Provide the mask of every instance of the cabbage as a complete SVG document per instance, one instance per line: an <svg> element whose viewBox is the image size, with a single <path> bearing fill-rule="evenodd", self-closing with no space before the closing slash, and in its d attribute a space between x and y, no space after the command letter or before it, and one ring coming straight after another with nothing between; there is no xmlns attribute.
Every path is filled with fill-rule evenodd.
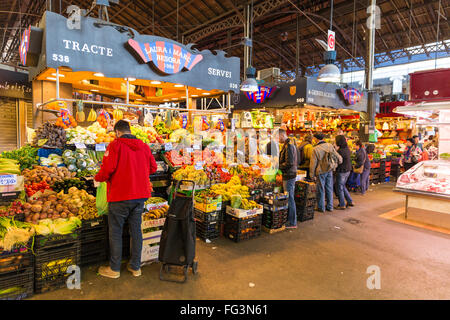
<svg viewBox="0 0 450 320"><path fill-rule="evenodd" d="M50 228L46 225L37 224L34 228L35 228L36 234L41 235L49 235L51 232Z"/></svg>

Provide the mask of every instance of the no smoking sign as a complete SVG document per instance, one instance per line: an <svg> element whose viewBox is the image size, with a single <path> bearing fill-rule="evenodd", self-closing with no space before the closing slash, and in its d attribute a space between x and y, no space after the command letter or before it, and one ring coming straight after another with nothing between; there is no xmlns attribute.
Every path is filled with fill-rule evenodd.
<svg viewBox="0 0 450 320"><path fill-rule="evenodd" d="M335 49L335 32L330 30L328 30L328 51L334 51Z"/></svg>

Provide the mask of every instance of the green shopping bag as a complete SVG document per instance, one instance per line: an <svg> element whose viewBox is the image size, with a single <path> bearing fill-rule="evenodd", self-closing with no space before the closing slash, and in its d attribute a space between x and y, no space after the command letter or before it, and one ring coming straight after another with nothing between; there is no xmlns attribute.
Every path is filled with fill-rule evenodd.
<svg viewBox="0 0 450 320"><path fill-rule="evenodd" d="M96 198L96 205L98 212L98 216L108 214L107 190L107 186L106 182L101 182L99 186L97 187Z"/></svg>

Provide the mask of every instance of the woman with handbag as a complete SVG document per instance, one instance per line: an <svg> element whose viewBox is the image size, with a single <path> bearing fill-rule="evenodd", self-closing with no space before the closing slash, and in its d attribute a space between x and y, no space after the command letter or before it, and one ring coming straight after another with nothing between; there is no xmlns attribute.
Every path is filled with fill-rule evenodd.
<svg viewBox="0 0 450 320"><path fill-rule="evenodd" d="M369 185L370 167L371 169L370 161L367 153L361 141L359 140L355 143L356 153L356 164L353 169L354 172L360 174L361 194L364 195L368 189Z"/></svg>

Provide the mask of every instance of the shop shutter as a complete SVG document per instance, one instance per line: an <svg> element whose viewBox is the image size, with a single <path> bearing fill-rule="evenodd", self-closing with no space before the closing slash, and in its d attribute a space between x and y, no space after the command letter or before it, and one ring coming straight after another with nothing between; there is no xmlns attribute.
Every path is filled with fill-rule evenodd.
<svg viewBox="0 0 450 320"><path fill-rule="evenodd" d="M33 128L33 106L31 102L24 102L26 103L27 113L27 125L29 128Z"/></svg>
<svg viewBox="0 0 450 320"><path fill-rule="evenodd" d="M14 99L0 97L0 151L11 150L17 148L17 117L16 100Z"/></svg>

